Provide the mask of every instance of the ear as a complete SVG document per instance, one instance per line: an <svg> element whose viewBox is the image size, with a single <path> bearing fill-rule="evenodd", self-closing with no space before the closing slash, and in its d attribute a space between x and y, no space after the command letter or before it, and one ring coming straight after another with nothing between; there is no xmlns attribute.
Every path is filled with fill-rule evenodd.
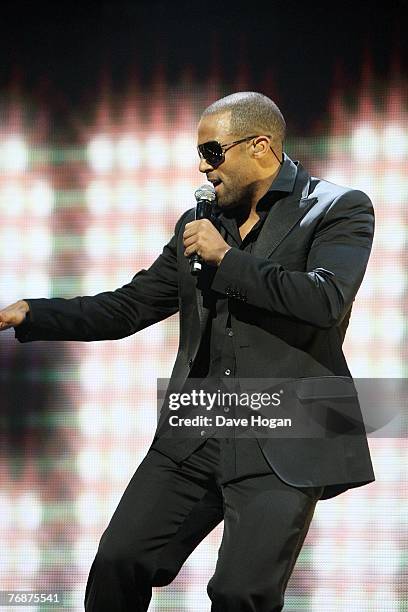
<svg viewBox="0 0 408 612"><path fill-rule="evenodd" d="M253 156L258 159L262 157L268 153L271 141L269 137L261 135L256 137L252 142L253 152Z"/></svg>

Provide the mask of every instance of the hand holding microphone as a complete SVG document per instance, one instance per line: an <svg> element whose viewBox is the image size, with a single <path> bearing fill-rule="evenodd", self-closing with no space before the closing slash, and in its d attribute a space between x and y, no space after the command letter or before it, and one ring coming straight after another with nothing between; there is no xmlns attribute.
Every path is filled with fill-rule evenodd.
<svg viewBox="0 0 408 612"><path fill-rule="evenodd" d="M183 236L185 251L185 256L190 258L190 270L193 275L197 275L201 270L203 261L211 265L219 265L226 252L231 248L224 240L218 231L210 221L212 206L216 199L216 194L212 185L205 184L195 191L196 202L196 220L186 224Z"/></svg>

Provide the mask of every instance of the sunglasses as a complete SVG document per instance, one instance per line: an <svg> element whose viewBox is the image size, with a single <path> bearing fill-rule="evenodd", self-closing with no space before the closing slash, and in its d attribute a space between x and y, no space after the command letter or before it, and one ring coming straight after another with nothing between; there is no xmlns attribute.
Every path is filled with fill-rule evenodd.
<svg viewBox="0 0 408 612"><path fill-rule="evenodd" d="M222 144L217 141L209 141L197 146L197 148L200 159L203 159L214 168L215 168L225 161L225 152L234 146L253 139L259 136L257 135L252 135L230 143ZM282 164L271 146L270 148L280 164Z"/></svg>

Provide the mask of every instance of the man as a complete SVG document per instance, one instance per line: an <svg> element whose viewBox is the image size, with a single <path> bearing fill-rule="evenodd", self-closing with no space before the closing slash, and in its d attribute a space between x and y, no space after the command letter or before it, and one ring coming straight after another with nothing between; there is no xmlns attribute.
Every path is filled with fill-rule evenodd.
<svg viewBox="0 0 408 612"><path fill-rule="evenodd" d="M85 595L85 610L101 612L147 611L153 587L170 584L193 549L223 519L224 533L215 571L207 587L213 612L268 612L282 610L285 590L312 518L316 502L375 480L355 390L341 348L354 299L365 272L373 237L374 218L371 202L364 193L312 177L282 151L286 124L277 106L266 95L243 91L217 101L205 110L197 127L200 170L214 186L217 198L212 219L195 220L192 208L177 221L174 235L150 269L140 271L123 287L93 296L22 300L0 312L0 328L15 327L19 342L38 340L101 340L122 338L180 311L180 345L169 388L180 390L189 379L273 379L290 381L287 407L306 426L308 419L319 423L321 435L274 436L218 437L211 428L203 428L198 436L168 436L168 411L163 407L153 444L129 484L103 536L91 569ZM190 274L189 257L196 252L204 263L198 280Z"/></svg>

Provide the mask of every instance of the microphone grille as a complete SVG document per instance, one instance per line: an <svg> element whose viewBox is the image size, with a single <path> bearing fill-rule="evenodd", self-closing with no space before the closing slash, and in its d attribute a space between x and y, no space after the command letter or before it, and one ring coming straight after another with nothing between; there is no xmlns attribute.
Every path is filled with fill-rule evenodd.
<svg viewBox="0 0 408 612"><path fill-rule="evenodd" d="M194 194L196 199L197 200L195 201L206 200L210 202L214 202L216 199L216 193L214 188L213 185L209 184L204 184L196 190Z"/></svg>

